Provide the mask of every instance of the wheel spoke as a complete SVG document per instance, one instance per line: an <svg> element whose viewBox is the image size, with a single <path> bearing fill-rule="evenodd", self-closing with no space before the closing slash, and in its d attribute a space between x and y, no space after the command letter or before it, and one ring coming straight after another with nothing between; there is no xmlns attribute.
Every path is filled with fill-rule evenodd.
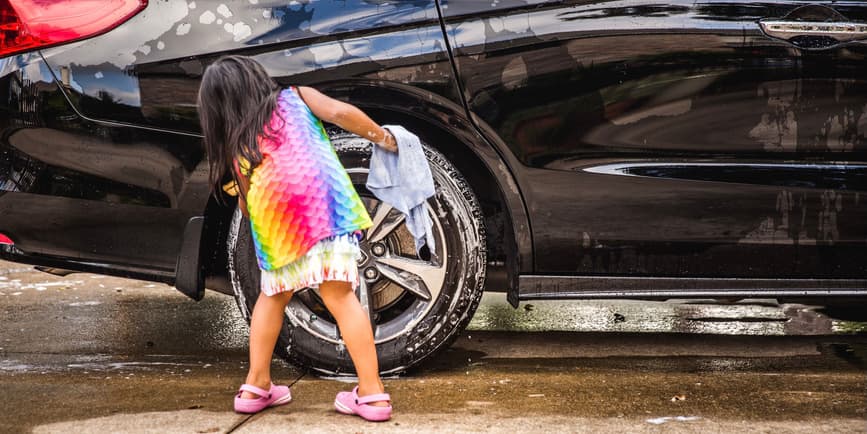
<svg viewBox="0 0 867 434"><path fill-rule="evenodd" d="M373 226L367 232L367 240L372 243L380 241L388 235L404 222L405 216L399 212L391 212L394 208L385 202L380 201L372 218Z"/></svg>
<svg viewBox="0 0 867 434"><path fill-rule="evenodd" d="M445 274L442 266L433 265L429 262L396 256L379 258L377 262L377 268L383 276L411 292L425 301L435 300L439 295L444 280Z"/></svg>

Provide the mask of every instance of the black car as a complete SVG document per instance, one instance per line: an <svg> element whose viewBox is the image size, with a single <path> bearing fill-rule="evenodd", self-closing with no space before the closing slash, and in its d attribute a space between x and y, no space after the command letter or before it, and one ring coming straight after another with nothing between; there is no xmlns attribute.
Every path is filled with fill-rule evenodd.
<svg viewBox="0 0 867 434"><path fill-rule="evenodd" d="M343 0L169 0L53 1L11 0L0 7L0 258L19 262L165 282L198 301L206 288L233 295L247 318L258 291L258 275L248 225L236 208L210 195L195 102L202 69L224 53L253 56L282 84L310 85L362 108L380 123L402 124L423 138L439 193L428 202L439 252L418 254L399 214L364 190L371 143L336 129L329 130L334 144L376 223L364 236L361 269L368 290L360 295L371 313L383 372L403 371L445 348L468 323L484 290L506 292L511 303L536 299L629 298L645 299L769 297L857 309L867 302L867 50L867 4L860 2L741 1ZM352 366L334 323L314 291L304 291L291 302L277 348L289 361L324 372L343 373Z"/></svg>

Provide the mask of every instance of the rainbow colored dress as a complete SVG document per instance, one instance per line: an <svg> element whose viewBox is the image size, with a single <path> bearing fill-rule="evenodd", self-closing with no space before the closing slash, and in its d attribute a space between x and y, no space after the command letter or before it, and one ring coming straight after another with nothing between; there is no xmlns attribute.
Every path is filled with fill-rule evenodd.
<svg viewBox="0 0 867 434"><path fill-rule="evenodd" d="M290 87L280 93L274 111L266 128L271 134L259 137L259 149L263 156L261 163L253 169L246 198L255 248L261 275L261 290L268 295L315 286L324 281L337 280L350 282L354 289L358 282L357 258L360 254L358 243L362 230L372 226L372 222L345 169L340 162L320 120L313 114L294 88Z"/></svg>

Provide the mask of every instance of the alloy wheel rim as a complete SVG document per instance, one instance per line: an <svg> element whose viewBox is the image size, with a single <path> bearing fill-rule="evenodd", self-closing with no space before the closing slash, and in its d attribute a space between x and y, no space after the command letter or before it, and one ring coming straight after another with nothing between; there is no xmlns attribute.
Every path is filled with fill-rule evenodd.
<svg viewBox="0 0 867 434"><path fill-rule="evenodd" d="M387 204L366 193L365 185L368 168L348 168L347 172L361 195L374 225L366 230L360 243L359 276L368 285L371 299L369 313L375 317L374 337L377 344L392 340L410 330L425 317L436 302L444 288L448 262L448 247L441 224L430 202L425 205L431 220L437 253L426 260L415 255L414 241L407 228L402 214ZM324 341L342 345L336 325L327 313L316 290L304 290L297 293L286 309L286 315L293 326L303 328L311 334Z"/></svg>

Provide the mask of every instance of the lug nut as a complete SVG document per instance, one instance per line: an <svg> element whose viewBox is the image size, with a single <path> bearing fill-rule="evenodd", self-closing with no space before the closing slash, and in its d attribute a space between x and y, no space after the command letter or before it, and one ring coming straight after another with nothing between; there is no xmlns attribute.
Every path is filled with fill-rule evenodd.
<svg viewBox="0 0 867 434"><path fill-rule="evenodd" d="M375 268L371 267L365 269L364 273L364 277L369 280L373 280L377 278L378 276L378 272Z"/></svg>
<svg viewBox="0 0 867 434"><path fill-rule="evenodd" d="M373 245L371 249L372 253L376 256L380 256L384 255L386 250L384 245L378 243Z"/></svg>

